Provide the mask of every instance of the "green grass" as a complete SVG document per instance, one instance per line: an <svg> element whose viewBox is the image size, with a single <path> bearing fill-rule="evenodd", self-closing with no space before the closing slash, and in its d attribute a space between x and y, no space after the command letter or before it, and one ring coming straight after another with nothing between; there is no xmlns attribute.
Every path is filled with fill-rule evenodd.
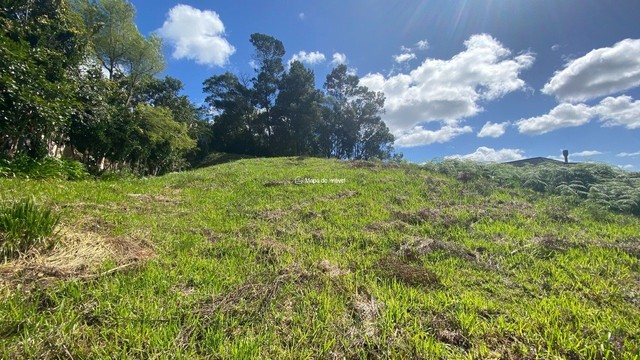
<svg viewBox="0 0 640 360"><path fill-rule="evenodd" d="M83 270L81 266L56 277L38 267L34 274L25 266L16 274L12 262L0 266L0 274L12 280L0 284L0 358L354 358L501 359L571 358L639 359L640 351L640 218L602 210L517 186L499 186L482 177L466 183L414 165L396 165L303 158L244 159L207 168L155 178L124 179L115 181L84 181L0 179L0 199L11 200L31 194L40 202L52 203L61 216L61 227L75 234L102 239L107 244L152 243L155 255L140 261L115 257Z"/></svg>
<svg viewBox="0 0 640 360"><path fill-rule="evenodd" d="M60 218L49 209L36 204L30 199L23 199L0 209L0 259L5 260L26 252L32 248L50 241L56 227Z"/></svg>

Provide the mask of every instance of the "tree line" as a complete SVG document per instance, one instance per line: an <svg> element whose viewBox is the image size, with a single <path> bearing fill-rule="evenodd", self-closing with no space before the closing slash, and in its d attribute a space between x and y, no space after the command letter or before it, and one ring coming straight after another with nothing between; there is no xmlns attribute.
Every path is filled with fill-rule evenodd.
<svg viewBox="0 0 640 360"><path fill-rule="evenodd" d="M284 63L285 48L281 41L264 34L251 34L250 41L254 48L255 74L239 76L229 72L212 76L204 81L205 105L199 107L182 94L183 84L178 78L156 76L165 68L161 40L157 35L143 36L134 24L135 8L127 0L0 0L0 156L9 159L21 156L36 158L64 155L81 161L93 169L126 169L143 174L157 174L182 169L197 163L213 151L260 156L293 156L298 155L354 159L393 158L393 136L381 119L384 107L384 96L359 85L359 78L342 65L335 67L326 78L323 89L316 89L314 72L299 61Z"/></svg>

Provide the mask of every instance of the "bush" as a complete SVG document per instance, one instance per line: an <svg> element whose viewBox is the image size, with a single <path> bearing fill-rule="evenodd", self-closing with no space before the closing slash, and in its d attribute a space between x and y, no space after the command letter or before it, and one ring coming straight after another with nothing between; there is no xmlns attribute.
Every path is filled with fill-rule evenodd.
<svg viewBox="0 0 640 360"><path fill-rule="evenodd" d="M31 158L25 154L20 154L11 161L4 159L0 162L0 176L5 177L14 177L40 179L54 178L72 180L81 180L90 176L83 164L75 160L65 159L61 159L53 157L47 157L40 159L35 159Z"/></svg>
<svg viewBox="0 0 640 360"><path fill-rule="evenodd" d="M480 164L469 161L450 160L425 164L423 168L456 178L456 174L464 173L479 185L484 178L501 187L520 188L526 188L547 195L555 196L566 202L574 204L584 203L592 209L599 208L609 211L631 214L640 215L640 175L620 170L605 164L594 164L586 163L568 166L552 164L532 165L519 167L506 164Z"/></svg>
<svg viewBox="0 0 640 360"><path fill-rule="evenodd" d="M53 234L55 228L59 221L59 216L54 214L50 209L44 208L36 205L34 201L29 199L24 199L6 207L0 209L0 258L6 260L25 252L35 246L47 243Z"/></svg>

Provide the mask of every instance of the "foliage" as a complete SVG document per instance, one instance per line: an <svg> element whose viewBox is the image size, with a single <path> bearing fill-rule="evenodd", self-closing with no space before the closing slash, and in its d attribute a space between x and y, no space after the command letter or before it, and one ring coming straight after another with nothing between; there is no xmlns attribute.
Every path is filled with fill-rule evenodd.
<svg viewBox="0 0 640 360"><path fill-rule="evenodd" d="M315 88L315 79L313 71L304 67L301 61L292 61L286 70L282 62L285 52L284 45L278 40L265 34L252 34L250 40L255 49L256 75L248 81L243 81L231 73L212 76L204 81L204 92L208 94L206 101L211 111L214 151L264 156L315 156L345 159L390 159L394 157L392 144L395 139L381 118L384 107L384 97L382 93L369 91L366 87L359 85L359 78L349 72L345 65L338 66L327 77L324 93Z"/></svg>
<svg viewBox="0 0 640 360"><path fill-rule="evenodd" d="M5 159L0 159L0 177L13 177L35 179L54 179L77 180L87 179L89 174L84 164L75 160L52 157L47 157L40 159L35 159L25 154L20 154L11 160Z"/></svg>
<svg viewBox="0 0 640 360"><path fill-rule="evenodd" d="M6 259L14 257L48 241L59 221L59 216L53 213L50 209L39 206L31 199L24 199L7 206L0 208L0 258Z"/></svg>
<svg viewBox="0 0 640 360"><path fill-rule="evenodd" d="M425 168L453 177L457 176L462 173L471 178L481 178L488 179L495 184L512 188L523 187L539 192L560 197L568 201L579 203L584 202L607 210L640 215L640 177L636 174L617 169L609 165L585 163L567 166L554 164L518 167L507 164L482 164L469 161L450 160L425 164Z"/></svg>
<svg viewBox="0 0 640 360"><path fill-rule="evenodd" d="M0 8L0 115L0 150L13 154L19 151L25 151L35 158L44 157L48 152L47 144L52 141L59 141L62 131L73 108L74 80L67 70L79 64L84 50L84 44L78 21L63 0L47 0L43 1L5 1Z"/></svg>
<svg viewBox="0 0 640 360"><path fill-rule="evenodd" d="M155 175L169 171L174 171L186 167L186 163L182 161L184 153L194 148L197 142L189 137L186 124L174 121L170 109L148 105L138 104L133 114L137 128L137 134L139 141L132 156L139 165L145 163L145 171Z"/></svg>

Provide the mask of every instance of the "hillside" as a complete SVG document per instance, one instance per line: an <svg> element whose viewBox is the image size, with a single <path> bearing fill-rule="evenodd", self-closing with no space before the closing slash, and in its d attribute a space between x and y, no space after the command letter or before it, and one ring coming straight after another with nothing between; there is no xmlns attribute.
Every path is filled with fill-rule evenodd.
<svg viewBox="0 0 640 360"><path fill-rule="evenodd" d="M401 358L456 359L612 358L633 359L640 357L640 218L596 210L523 188L509 188L484 180L448 178L418 166L303 158L270 159L246 159L192 171L151 178L110 181L79 181L0 179L0 200L4 203L32 195L39 204L49 204L61 217L57 244L50 249L41 248L0 265L0 357L5 358Z"/></svg>

